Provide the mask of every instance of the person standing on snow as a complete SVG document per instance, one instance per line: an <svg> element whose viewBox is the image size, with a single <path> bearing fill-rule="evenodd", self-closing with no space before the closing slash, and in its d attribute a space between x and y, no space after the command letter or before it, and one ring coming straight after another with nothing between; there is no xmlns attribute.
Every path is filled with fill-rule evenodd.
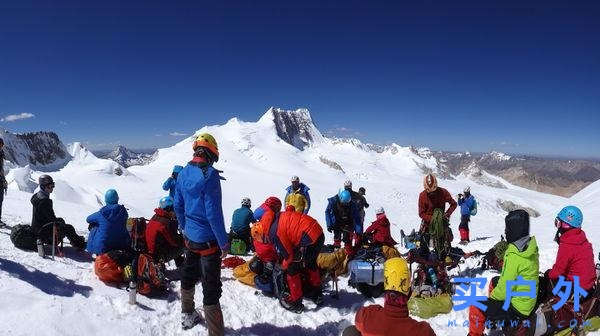
<svg viewBox="0 0 600 336"><path fill-rule="evenodd" d="M51 244L53 239L53 227L56 226L59 243L65 235L73 247L81 250L85 249L86 245L85 238L77 234L73 226L65 223L64 219L56 217L53 208L53 202L50 198L50 194L54 191L55 184L51 176L47 175L40 175L39 182L40 191L34 194L30 201L33 206L31 226L36 236L36 238L47 244Z"/></svg>
<svg viewBox="0 0 600 336"><path fill-rule="evenodd" d="M425 321L420 322L413 319L409 316L409 311L407 306L408 300L411 295L411 276L407 262L403 259L399 257L394 257L384 262L384 306L376 305L372 305L360 308L356 314L355 319L355 325L347 327L343 332L341 336L365 336L369 335L390 336L409 334L421 336L436 336L430 325Z"/></svg>
<svg viewBox="0 0 600 336"><path fill-rule="evenodd" d="M361 216L361 221L364 225L365 212L365 209L370 207L367 201L365 196L366 194L366 190L364 187L360 187L358 193L360 202L358 203L360 216Z"/></svg>
<svg viewBox="0 0 600 336"><path fill-rule="evenodd" d="M339 248L344 241L344 247L349 255L353 253L353 235L356 235L357 245L362 236L363 226L360 220L359 212L355 204L351 200L351 193L347 190L341 189L337 195L328 199L328 205L325 212L327 226L327 230L334 233L334 247Z"/></svg>
<svg viewBox="0 0 600 336"><path fill-rule="evenodd" d="M2 214L2 208L4 197L7 192L7 189L8 185L5 177L4 168L4 161L5 157L4 152L4 141L1 137L0 140L0 227L2 227L6 225L2 220L1 218Z"/></svg>
<svg viewBox="0 0 600 336"><path fill-rule="evenodd" d="M432 174L427 174L424 178L423 182L424 190L420 193L418 201L418 209L419 217L423 220L419 231L423 236L425 244L429 244L430 233L430 226L435 210L439 209L443 215L443 225L447 231L447 238L450 242L452 239L452 235L449 226L449 219L458 205L447 190L438 186L437 178ZM450 204L449 209L445 211L446 203Z"/></svg>
<svg viewBox="0 0 600 336"><path fill-rule="evenodd" d="M162 187L164 191L169 191L169 195L170 197L174 197L175 190L178 173L179 174L183 168L183 167L179 165L175 165L173 169L171 176L164 182Z"/></svg>
<svg viewBox="0 0 600 336"><path fill-rule="evenodd" d="M119 198L117 191L113 189L109 189L105 194L105 206L98 211L88 216L86 220L89 225L88 227L89 231L87 246L87 252L98 255L115 250L129 250L131 245L131 238L126 227L126 222L128 218L128 213L123 205L118 204Z"/></svg>
<svg viewBox="0 0 600 336"><path fill-rule="evenodd" d="M458 194L458 204L461 209L461 221L459 225L459 230L461 239L460 244L466 244L470 241L469 236L469 224L472 213L476 208L476 202L475 198L471 194L470 188L468 185L464 190L463 194Z"/></svg>
<svg viewBox="0 0 600 336"><path fill-rule="evenodd" d="M346 180L344 183L344 189L350 192L351 196L351 199L359 213L359 216L361 224L364 224L365 208L368 208L369 206L364 196L366 191L364 187L359 188L359 192L352 190L352 181Z"/></svg>
<svg viewBox="0 0 600 336"><path fill-rule="evenodd" d="M284 199L284 203L286 207L290 205L294 206L295 211L307 214L310 208L311 204L310 196L308 191L310 190L305 184L301 183L298 176L292 176L291 181L291 185L286 188L287 193Z"/></svg>
<svg viewBox="0 0 600 336"><path fill-rule="evenodd" d="M186 247L185 260L182 269L181 291L182 325L184 330L190 329L202 321L202 317L196 308L194 298L196 281L201 280L203 292L203 304L209 336L224 335L224 325L221 307L219 303L222 291L221 274L221 260L227 256L229 249L228 237L225 229L222 205L222 197L219 171L213 168L213 163L217 162L219 158L218 145L213 136L207 133L198 135L193 144L194 157L178 175L174 201L174 208L180 229L183 233Z"/></svg>
<svg viewBox="0 0 600 336"><path fill-rule="evenodd" d="M251 209L251 201L248 197L244 197L241 201L241 207L237 209L233 212L231 226L229 234L229 238L230 244L232 239L240 239L244 241L246 245L246 251L253 249L252 245L252 241L250 231L250 224L256 222L253 213Z"/></svg>

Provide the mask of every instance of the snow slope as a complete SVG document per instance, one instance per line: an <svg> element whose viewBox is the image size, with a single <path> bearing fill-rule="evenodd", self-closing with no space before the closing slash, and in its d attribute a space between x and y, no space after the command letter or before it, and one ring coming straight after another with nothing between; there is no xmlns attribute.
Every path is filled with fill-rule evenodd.
<svg viewBox="0 0 600 336"><path fill-rule="evenodd" d="M203 127L196 133L209 132L218 140L221 157L216 166L227 180L222 182L226 223L242 197L251 197L254 208L270 195L283 197L291 176L296 175L311 188L312 207L309 213L324 225L326 198L334 195L346 179L352 179L355 189L364 185L370 206L366 213L366 220L374 219L374 209L383 206L393 224L392 233L398 239L400 230L418 229L417 199L422 187L423 169L437 171L437 159L395 144L375 150L357 140L345 141L323 137L310 119L309 113L271 109L256 122L246 122L233 118L224 125ZM172 284L175 292L166 299L149 299L139 296L140 306L128 306L126 291L105 286L93 275L93 265L82 255L70 250L67 258L52 262L13 248L5 230L1 230L0 241L0 322L11 335L43 334L48 335L132 335L203 335L207 332L201 327L185 332L179 328L179 283ZM77 143L68 147L73 159L61 170L51 174L57 181L57 191L54 195L56 212L83 233L87 232L86 216L97 209L103 201L103 191L115 187L132 216L150 216L159 198L166 193L160 188L175 164L184 164L191 159L191 137L169 148L160 149L150 164L126 169L109 160L99 159ZM342 280L340 300L327 299L325 306L319 309L307 303L307 313L297 315L283 310L274 299L254 295L254 290L235 281L228 269L222 273L224 290L221 302L229 335L338 335L354 318L355 310L369 302ZM478 202L478 213L471 224L472 243L465 249L485 251L498 241L504 230L504 212L496 205L499 198L536 209L543 215L532 220L532 232L539 241L541 270L551 267L555 254L553 218L561 207L571 202L581 202L586 218L584 226L591 241L600 241L600 229L585 224L599 221L598 202L591 193L583 193L599 182L570 199L541 193L514 186L502 178L487 175L506 188L498 188L472 180L468 175L456 176L454 180L441 180L440 184L455 195L469 184ZM3 219L10 224L29 222L31 214L31 184L41 173L17 167L8 174L13 177L4 205ZM439 335L465 335L467 330L461 327L448 327L448 320L456 319L460 326L467 317L466 310L439 316L429 321ZM476 266L477 260L468 260L454 274ZM451 225L456 234L459 220L458 209L451 218ZM195 300L201 303L202 293L198 289ZM281 120L289 120L285 127L277 123ZM36 323L27 323L32 316L37 317ZM495 273L487 271L482 276L492 277ZM326 239L331 242L332 236L326 232ZM301 136L293 133L299 128ZM286 140L280 138L284 130Z"/></svg>

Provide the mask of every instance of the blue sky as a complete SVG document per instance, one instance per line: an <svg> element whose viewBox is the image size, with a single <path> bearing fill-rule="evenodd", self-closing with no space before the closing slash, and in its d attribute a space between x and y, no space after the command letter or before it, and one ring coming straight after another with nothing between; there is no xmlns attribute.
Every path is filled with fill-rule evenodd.
<svg viewBox="0 0 600 336"><path fill-rule="evenodd" d="M171 145L205 124L221 124L235 115L244 120L257 120L269 106L309 108L317 125L324 133L356 137L369 142L429 146L436 149L483 151L488 150L600 158L600 3L596 1L567 2L545 1L349 1L176 1L81 1L4 1L0 8L0 126L12 131L55 130L66 142L83 141L93 148L105 148L120 143L134 148ZM24 117L10 122L12 114Z"/></svg>

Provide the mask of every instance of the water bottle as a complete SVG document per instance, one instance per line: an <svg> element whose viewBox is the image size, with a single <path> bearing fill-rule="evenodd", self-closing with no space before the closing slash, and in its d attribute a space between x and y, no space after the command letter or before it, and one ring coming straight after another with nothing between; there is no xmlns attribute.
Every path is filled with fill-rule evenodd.
<svg viewBox="0 0 600 336"><path fill-rule="evenodd" d="M137 291L137 282L133 281L131 281L129 285L129 304L134 305L137 303L136 299Z"/></svg>
<svg viewBox="0 0 600 336"><path fill-rule="evenodd" d="M430 267L428 270L429 275L432 282L434 288L437 289L438 281L437 276L433 268Z"/></svg>
<svg viewBox="0 0 600 336"><path fill-rule="evenodd" d="M43 244L40 238L39 240L38 238L37 243L37 247L38 255L43 258L45 257L45 253Z"/></svg>

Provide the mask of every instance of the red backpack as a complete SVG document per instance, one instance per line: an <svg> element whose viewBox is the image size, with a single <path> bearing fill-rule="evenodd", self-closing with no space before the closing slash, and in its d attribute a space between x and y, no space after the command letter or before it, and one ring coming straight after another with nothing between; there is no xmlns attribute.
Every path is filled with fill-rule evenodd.
<svg viewBox="0 0 600 336"><path fill-rule="evenodd" d="M164 273L165 269L164 264L157 262L148 254L140 253L138 257L136 266L137 272L137 292L143 295L148 296L160 295L166 291L168 287L168 283Z"/></svg>

